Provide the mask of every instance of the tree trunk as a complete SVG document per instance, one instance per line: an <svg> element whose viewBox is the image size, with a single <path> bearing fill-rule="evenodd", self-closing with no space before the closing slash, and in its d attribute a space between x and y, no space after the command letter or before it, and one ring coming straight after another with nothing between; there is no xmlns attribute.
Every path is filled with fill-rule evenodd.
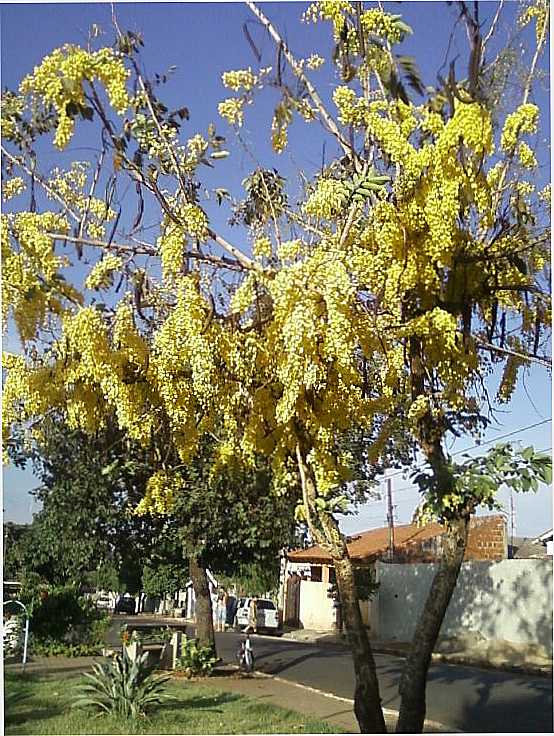
<svg viewBox="0 0 554 736"><path fill-rule="evenodd" d="M363 623L359 606L359 598L352 564L344 537L340 532L338 523L332 513L318 508L315 502L317 495L316 482L311 469L306 462L304 452L298 443L296 451L306 517L312 535L316 542L330 553L335 568L341 603L341 611L353 659L355 674L354 710L361 733L387 733L382 709L377 676L367 631Z"/></svg>
<svg viewBox="0 0 554 736"><path fill-rule="evenodd" d="M382 710L375 664L366 628L363 622L360 610L352 563L349 557L342 556L338 558L333 557L342 610L342 619L345 626L354 664L355 678L354 710L360 729L360 733L386 733L386 727Z"/></svg>
<svg viewBox="0 0 554 736"><path fill-rule="evenodd" d="M399 717L396 729L397 733L422 733L426 711L426 681L432 653L436 643L445 614L456 585L461 564L463 560L467 542L469 517L453 521L450 529L444 538L442 557L439 568L436 573L415 631L410 653L405 663L399 689L401 700Z"/></svg>
<svg viewBox="0 0 554 736"><path fill-rule="evenodd" d="M190 572L196 601L195 607L196 629L196 635L201 646L212 646L215 656L216 650L213 621L212 605L207 574L199 559L192 554L189 559Z"/></svg>

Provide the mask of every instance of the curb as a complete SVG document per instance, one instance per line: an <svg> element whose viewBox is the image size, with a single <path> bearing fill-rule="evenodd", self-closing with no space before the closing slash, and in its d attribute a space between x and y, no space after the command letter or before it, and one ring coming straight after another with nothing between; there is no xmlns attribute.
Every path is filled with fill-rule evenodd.
<svg viewBox="0 0 554 736"><path fill-rule="evenodd" d="M355 703L353 699L342 697L326 691L282 678L278 676L255 670L253 674L268 679L301 689L334 700L345 703L353 707ZM424 723L424 727L440 733L463 733L463 732L445 724L431 719L426 719ZM382 707L384 717L389 719L398 718L399 714L398 710Z"/></svg>
<svg viewBox="0 0 554 736"><path fill-rule="evenodd" d="M521 664L511 664L504 662L495 664L483 659L469 659L461 655L451 655L434 652L432 656L432 662L490 670L510 672L517 674L551 678L553 674L552 667ZM325 646L336 646L348 649L346 642L338 641L327 641L319 639L313 640L303 640L284 636L279 639L292 643ZM392 647L371 645L372 652L376 654L385 654L405 659L408 656L406 652Z"/></svg>

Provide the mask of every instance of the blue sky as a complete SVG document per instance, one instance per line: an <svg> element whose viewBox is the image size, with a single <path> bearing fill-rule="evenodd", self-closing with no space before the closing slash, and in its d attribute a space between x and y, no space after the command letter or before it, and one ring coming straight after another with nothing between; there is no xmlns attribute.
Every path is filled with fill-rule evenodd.
<svg viewBox="0 0 554 736"><path fill-rule="evenodd" d="M144 57L147 73L163 72L172 65L178 66L162 93L168 107L189 106L191 117L182 130L184 138L205 130L210 122L215 122L219 133L228 136L231 156L212 171L205 170L204 181L209 187L223 184L231 191L239 193L241 181L256 165L234 140L231 129L217 116L217 103L229 95L220 82L222 71L243 68L256 63L243 33L242 24L254 18L243 3L148 3L117 3L117 12L120 28L143 32L145 40ZM105 44L112 41L110 5L105 3L3 4L0 9L2 86L13 88L47 53L64 43L86 44L88 29L95 23L106 31ZM287 152L279 157L270 150L268 131L275 98L268 92L247 110L243 135L264 167L276 166L286 177L301 168L309 172L321 166L323 150L321 130L298 122L291 127ZM402 52L417 57L426 84L436 83L436 72L443 62L455 13L445 2L420 2L384 3L389 12L401 13L415 31L402 47ZM520 385L511 404L498 414L499 422L488 429L485 441L551 418L551 381L545 370L535 366ZM263 10L276 24L297 57L306 57L315 51L327 56L331 45L327 25L306 25L299 22L306 3L260 3ZM544 487L537 493L515 498L517 534L534 535L552 525L551 490ZM26 491L37 483L31 473L7 468L4 472L4 519L27 521L34 506ZM47 167L90 156L89 131L84 123L62 158L50 148L46 161ZM363 508L357 517L348 517L343 524L344 531L351 532L385 524L384 502L374 502ZM418 495L401 476L394 477L397 522L410 521ZM520 432L512 438L542 450L551 447L551 423L547 421L537 427ZM248 28L263 54L263 66L275 63L272 44L260 28L250 21ZM328 100L336 80L330 63L312 76L324 99ZM224 235L235 241L241 235L227 225L228 211L215 209L209 213L214 225ZM545 183L549 176L549 150L539 144L539 183ZM535 98L543 113L543 130L549 131L548 91L542 90ZM453 38L453 55L465 59L466 39L461 27ZM517 3L506 2L502 27L514 28ZM479 2L481 21L494 16L496 2ZM459 441L453 450L474 446L472 438ZM328 136L325 155L330 158L334 151ZM46 141L41 151L48 152L49 146ZM501 492L500 499L507 502L507 495ZM524 31L524 39L534 31Z"/></svg>

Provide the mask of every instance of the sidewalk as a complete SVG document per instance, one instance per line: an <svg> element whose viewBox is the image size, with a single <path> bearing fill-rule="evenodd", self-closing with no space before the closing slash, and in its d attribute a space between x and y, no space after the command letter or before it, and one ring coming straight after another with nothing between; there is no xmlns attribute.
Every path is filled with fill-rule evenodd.
<svg viewBox="0 0 554 736"><path fill-rule="evenodd" d="M553 661L538 654L526 652L524 647L519 647L508 642L483 642L481 646L468 647L449 652L434 652L431 661L500 670L533 675L552 677L553 671ZM341 646L348 647L345 636L338 634L299 629L287 632L280 638L284 641L292 641L300 643ZM411 645L407 642L391 641L371 641L372 652L403 657L407 656Z"/></svg>

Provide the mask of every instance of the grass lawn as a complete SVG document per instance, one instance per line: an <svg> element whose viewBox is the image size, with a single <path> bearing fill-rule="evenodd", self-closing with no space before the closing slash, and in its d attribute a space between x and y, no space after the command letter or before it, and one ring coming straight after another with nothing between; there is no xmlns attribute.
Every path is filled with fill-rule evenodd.
<svg viewBox="0 0 554 736"><path fill-rule="evenodd" d="M220 691L181 680L168 684L168 691L178 699L152 709L148 718L137 721L126 721L106 716L95 716L90 712L72 708L72 690L80 679L78 674L61 678L44 675L5 673L5 734L159 734L290 733L337 733L336 726L306 717L296 712L267 705L238 694Z"/></svg>

